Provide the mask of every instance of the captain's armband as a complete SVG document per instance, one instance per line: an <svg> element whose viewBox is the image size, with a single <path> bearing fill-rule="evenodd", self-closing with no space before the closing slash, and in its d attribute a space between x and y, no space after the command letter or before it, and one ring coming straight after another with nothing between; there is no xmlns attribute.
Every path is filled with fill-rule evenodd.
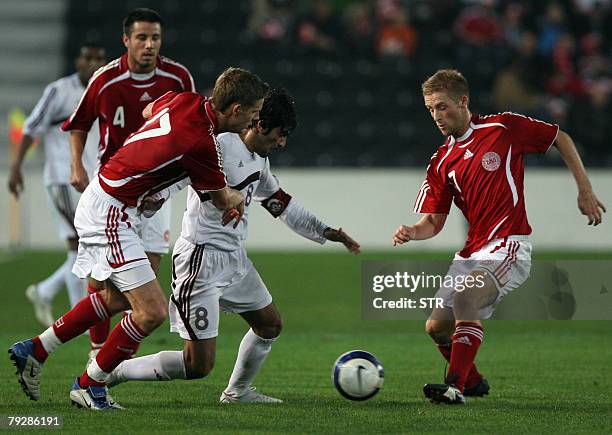
<svg viewBox="0 0 612 435"><path fill-rule="evenodd" d="M272 216L276 218L280 216L287 207L292 197L281 189L279 189L275 194L260 203Z"/></svg>

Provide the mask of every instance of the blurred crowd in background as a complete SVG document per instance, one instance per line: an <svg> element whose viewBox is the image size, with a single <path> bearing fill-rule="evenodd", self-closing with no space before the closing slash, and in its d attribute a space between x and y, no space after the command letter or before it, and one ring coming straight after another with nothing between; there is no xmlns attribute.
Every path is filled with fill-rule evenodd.
<svg viewBox="0 0 612 435"><path fill-rule="evenodd" d="M419 84L438 68L453 67L463 72L471 84L471 109L479 113L514 111L557 123L574 137L588 166L612 166L612 0L525 1L477 0L253 0L249 2L199 1L126 1L124 10L143 5L159 10L166 22L162 52L188 66L195 75L197 88L205 93L215 76L229 64L250 68L271 84L285 86L297 101L300 124L287 149L275 157L277 164L288 166L423 166L442 140L423 106ZM67 45L67 54L86 36L100 41L112 56L124 52L119 40L122 11L99 0L72 1L68 24L72 32ZM528 158L528 162L555 166L559 159L552 156Z"/></svg>

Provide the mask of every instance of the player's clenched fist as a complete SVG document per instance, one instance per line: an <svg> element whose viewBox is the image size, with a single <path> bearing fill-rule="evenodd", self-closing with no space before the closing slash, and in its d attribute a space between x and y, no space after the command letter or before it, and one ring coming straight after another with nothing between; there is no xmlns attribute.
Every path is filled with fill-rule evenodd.
<svg viewBox="0 0 612 435"><path fill-rule="evenodd" d="M413 226L400 225L400 226L395 232L392 239L393 242L393 246L397 246L397 245L405 243L416 238L416 228Z"/></svg>
<svg viewBox="0 0 612 435"><path fill-rule="evenodd" d="M86 171L82 164L80 165L72 163L71 168L71 172L70 183L77 191L82 193L85 189L89 183L89 179Z"/></svg>

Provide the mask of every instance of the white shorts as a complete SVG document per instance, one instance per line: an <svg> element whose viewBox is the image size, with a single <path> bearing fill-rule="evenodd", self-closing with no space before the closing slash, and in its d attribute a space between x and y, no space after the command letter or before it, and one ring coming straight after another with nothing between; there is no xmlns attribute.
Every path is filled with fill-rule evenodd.
<svg viewBox="0 0 612 435"><path fill-rule="evenodd" d="M495 239L473 254L467 259L456 254L443 282L452 282L457 283L457 277L468 276L473 271L485 271L495 284L498 290L498 295L495 301L490 305L482 308L479 313L479 320L490 318L498 304L504 296L524 283L529 276L531 265L531 254L532 246L527 236L509 236L503 239ZM442 298L444 307L452 308L454 295L457 291L456 286L442 286L436 293L435 297Z"/></svg>
<svg viewBox="0 0 612 435"><path fill-rule="evenodd" d="M205 245L194 245L180 237L176 242L172 255L172 277L172 294L169 305L170 330L179 334L183 339L192 340L212 338L218 336L219 309L232 313L240 313L262 309L272 303L272 298L267 288L243 249L235 251L221 251Z"/></svg>
<svg viewBox="0 0 612 435"><path fill-rule="evenodd" d="M166 255L169 251L170 232L171 212L171 199L169 198L164 203L162 207L152 217L148 218L141 215L137 218L136 225L136 230L142 240L145 252Z"/></svg>
<svg viewBox="0 0 612 435"><path fill-rule="evenodd" d="M84 278L89 275L94 279L100 281L111 280L120 291L128 291L154 280L155 276L145 252L143 243L135 230L135 224L138 220L135 207L128 207L104 192L95 178L85 190L80 199L77 208L74 222L79 238L79 245L77 257L72 270L79 278Z"/></svg>
<svg viewBox="0 0 612 435"><path fill-rule="evenodd" d="M60 240L77 239L77 233L74 224L74 220L76 208L80 195L70 184L53 184L46 187L48 201L51 212L56 223Z"/></svg>

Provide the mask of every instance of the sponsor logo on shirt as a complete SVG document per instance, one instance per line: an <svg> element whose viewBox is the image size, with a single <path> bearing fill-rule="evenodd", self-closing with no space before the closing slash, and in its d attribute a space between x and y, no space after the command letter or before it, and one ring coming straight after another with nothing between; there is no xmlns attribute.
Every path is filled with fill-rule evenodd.
<svg viewBox="0 0 612 435"><path fill-rule="evenodd" d="M496 170L500 167L501 163L501 158L497 153L493 152L487 152L483 157L481 162L484 169L491 172Z"/></svg>
<svg viewBox="0 0 612 435"><path fill-rule="evenodd" d="M468 149L467 149L464 154L463 159L466 160L472 157L473 157L474 154Z"/></svg>
<svg viewBox="0 0 612 435"><path fill-rule="evenodd" d="M152 99L152 97L145 91L140 98L140 101L151 101Z"/></svg>

